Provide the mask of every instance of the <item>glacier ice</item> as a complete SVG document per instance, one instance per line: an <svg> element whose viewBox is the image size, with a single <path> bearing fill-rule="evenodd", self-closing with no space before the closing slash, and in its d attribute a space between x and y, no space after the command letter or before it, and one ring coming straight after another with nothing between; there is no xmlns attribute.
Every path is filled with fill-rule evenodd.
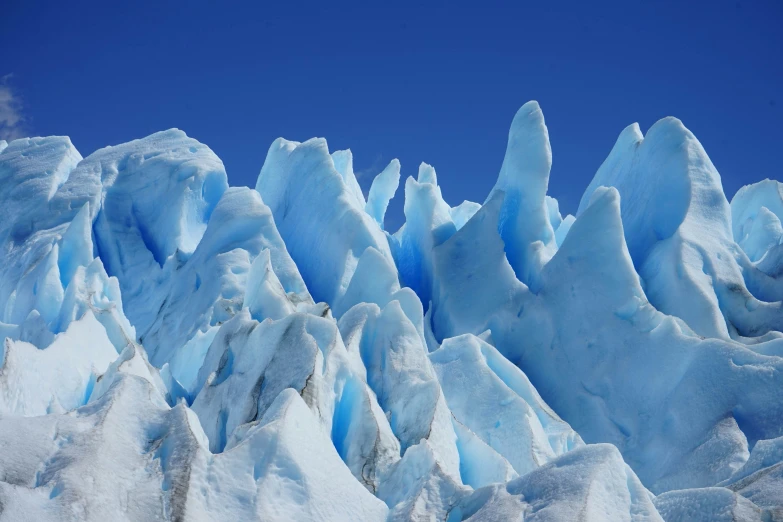
<svg viewBox="0 0 783 522"><path fill-rule="evenodd" d="M391 260L388 242L378 223L364 211L364 205L359 206L356 193L349 189L342 174L338 171L324 139L314 139L301 143L278 139L271 146L258 178L256 189L271 210L275 224L311 295L318 301L324 301L334 307L346 291L363 253L368 247L372 247ZM330 201L328 206L313 204L319 201ZM353 172L346 170L346 174L353 179Z"/></svg>
<svg viewBox="0 0 783 522"><path fill-rule="evenodd" d="M518 475L525 475L561 454L581 444L579 436L550 409L545 404L523 373L500 354L495 348L473 335L468 334L447 339L430 356L443 389L449 409L456 420L476 434L508 461ZM467 389L472 390L469 395L463 392Z"/></svg>
<svg viewBox="0 0 783 522"><path fill-rule="evenodd" d="M367 303L355 306L339 320L340 334L349 341L349 349L358 353L366 370L366 380L371 389L375 392L379 405L389 419L391 429L400 442L402 453L422 441L427 441L435 460L443 472L453 477L459 477L459 459L456 442L456 436L441 388L436 375L427 357L427 348L417 329L405 315L398 301L393 301L381 310L377 305Z"/></svg>
<svg viewBox="0 0 783 522"><path fill-rule="evenodd" d="M88 310L80 320L72 323L66 331L58 335L46 349L40 350L35 345L22 341L13 341L10 337L5 339L0 358L2 369L0 376L0 414L10 416L36 416L54 412L69 411L85 404L90 397L98 377L104 375L118 355L110 341L105 330Z"/></svg>
<svg viewBox="0 0 783 522"><path fill-rule="evenodd" d="M419 168L417 179L410 177L405 182L405 212L406 222L394 236L392 242L394 258L399 269L401 281L417 293L425 307L430 300L433 279L432 250L456 232L456 227L451 216L451 208L443 199L434 168L428 164L422 163Z"/></svg>
<svg viewBox="0 0 783 522"><path fill-rule="evenodd" d="M731 201L732 229L737 243L760 272L773 278L778 278L783 271L783 229L780 224L783 217L783 186L780 182L768 179L761 182L741 188Z"/></svg>
<svg viewBox="0 0 783 522"><path fill-rule="evenodd" d="M399 183L401 166L399 160L393 159L389 164L382 172L375 177L368 194L365 211L383 228L385 214L389 203L396 191Z"/></svg>
<svg viewBox="0 0 783 522"><path fill-rule="evenodd" d="M665 493L656 498L655 505L659 512L667 522L763 522L767 520L773 520L771 513L763 510L747 499L725 488L717 487L678 490Z"/></svg>
<svg viewBox="0 0 783 522"><path fill-rule="evenodd" d="M435 167L424 163L404 182L404 224L396 231L385 230L385 212L399 187L402 165L393 159L364 194L356 177L351 150L330 151L324 138L299 143L278 139L270 147L254 188L230 187L222 161L206 146L174 129L82 156L67 137L22 138L0 146L0 448L0 520L470 520L783 521L783 184L772 179L746 186L728 201L717 171L697 138L676 118L663 118L644 134L636 123L624 129L583 195L577 213L563 215L558 201L547 194L553 155L541 106L529 101L514 116L501 169L490 193L454 206L446 202Z"/></svg>
<svg viewBox="0 0 783 522"><path fill-rule="evenodd" d="M578 448L527 474L504 484L500 483L477 489L460 501L449 513L447 522L494 520L528 520L536 522L551 522L567 520L582 520L586 522L621 521L663 521L653 504L653 498L624 462L616 449L609 444L596 444Z"/></svg>
<svg viewBox="0 0 783 522"><path fill-rule="evenodd" d="M502 238L506 246L507 257L517 277L535 291L537 287L537 279L542 267L554 253L554 233L549 217L546 195L552 160L552 153L542 111L537 102L531 101L522 106L514 117L509 134L506 152L497 181L488 199L497 191L503 191L505 195L498 226Z"/></svg>
<svg viewBox="0 0 783 522"><path fill-rule="evenodd" d="M595 189L601 186L617 187L623 202L622 217L627 246L639 274L645 283L646 294L657 310L684 319L695 332L706 337L756 337L783 329L779 303L783 297L780 284L758 272L734 240L731 208L723 192L719 174L696 137L675 118L664 118L651 127L646 136L642 136L637 124L631 125L623 131L609 156L599 170L582 198L577 216L584 212Z"/></svg>

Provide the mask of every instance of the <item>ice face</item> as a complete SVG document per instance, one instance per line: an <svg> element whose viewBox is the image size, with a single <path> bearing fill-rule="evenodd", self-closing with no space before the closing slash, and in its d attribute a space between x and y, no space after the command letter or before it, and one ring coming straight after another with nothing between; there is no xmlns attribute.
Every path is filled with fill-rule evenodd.
<svg viewBox="0 0 783 522"><path fill-rule="evenodd" d="M732 522L736 521L749 522L761 522L769 519L770 515L749 500L728 489L719 487L712 487L708 488L691 489L668 492L655 498L655 506L667 522L692 522Z"/></svg>
<svg viewBox="0 0 783 522"><path fill-rule="evenodd" d="M758 507L772 511L779 509L780 492L783 488L783 436L772 439L758 441L751 452L750 456L743 466L739 469L728 479L720 484L750 500Z"/></svg>
<svg viewBox="0 0 783 522"><path fill-rule="evenodd" d="M164 272L171 274L151 297L158 308L153 320L138 337L149 349L153 363L161 365L172 358L177 350L196 336L228 320L245 306L245 291L250 292L248 304L252 304L256 314L275 313L269 306L266 309L253 299L263 299L259 272L271 267L277 280L285 294L285 298L293 307L295 303L312 303L310 296L274 225L271 214L255 191L245 188L230 188L224 193L213 212L203 237L190 257L179 260L171 259ZM263 252L265 257L253 267L255 258Z"/></svg>
<svg viewBox="0 0 783 522"><path fill-rule="evenodd" d="M455 336L461 333L480 333L490 328L490 322L497 321L507 325L515 316L522 300L529 294L525 285L517 279L504 253L504 243L498 232L499 216L505 200L505 193L496 190L492 197L454 236L433 250L434 280L432 323L434 335L441 339ZM471 300L460 299L461 295L472 295ZM494 274L491 278L477 277L481 274ZM502 314L514 314L504 318Z"/></svg>
<svg viewBox="0 0 783 522"><path fill-rule="evenodd" d="M429 354L438 375L448 406L456 421L472 431L482 440L508 461L518 475L523 475L581 444L580 437L545 404L523 372L505 359L495 348L473 335L467 334L445 340L439 349Z"/></svg>
<svg viewBox="0 0 783 522"><path fill-rule="evenodd" d="M682 318L698 335L720 338L754 337L783 328L779 302L783 297L779 283L771 281L752 266L734 241L732 230L732 211L723 193L720 176L698 140L675 118L664 118L652 126L644 138L637 125L631 125L623 131L609 156L596 174L581 201L578 216L584 212L595 189L600 186L616 187L622 199L622 220L627 245L635 266L646 285L645 289L650 302L662 312Z"/></svg>
<svg viewBox="0 0 783 522"><path fill-rule="evenodd" d="M128 374L117 380L100 399L69 414L57 414L23 419L10 417L0 418L0 439L5 447L13 446L21 451L16 456L6 451L0 458L5 480L0 485L4 501L3 516L18 519L32 515L38 520L62 520L74 516L92 520L211 520L238 517L245 520L278 519L361 520L385 520L387 508L352 477L328 439L320 433L310 410L292 389L278 395L263 419L249 430L242 441L223 454L212 455L206 447L207 440L194 414L181 404L170 410L147 380ZM31 465L44 463L37 473Z"/></svg>
<svg viewBox="0 0 783 522"><path fill-rule="evenodd" d="M395 159L375 178L366 200L355 176L351 150L330 152L323 138L300 143L277 139L269 150L255 188L229 188L222 162L209 148L175 129L81 156L66 137L32 138L0 144L0 448L0 501L0 520L432 520L725 520L775 520L783 506L783 303L783 189L771 179L742 188L728 204L717 171L694 135L675 118L663 118L644 135L636 124L626 128L589 186L575 215L565 214L547 193L552 156L541 107L530 101L514 117L498 181L482 205L466 201L452 208L440 190L448 175L425 163L405 183L405 224L393 234L383 231L384 212L398 187L402 165Z"/></svg>
<svg viewBox="0 0 783 522"><path fill-rule="evenodd" d="M384 218L389 202L393 197L399 185L401 163L395 158L373 181L368 196L365 210L383 229Z"/></svg>
<svg viewBox="0 0 783 522"><path fill-rule="evenodd" d="M34 342L40 348L44 348L54 341L56 335L66 331L71 323L82 317L90 309L105 329L118 353L135 337L135 331L125 316L117 280L108 276L100 259L95 257L93 241L90 198L95 196L95 184L81 183L71 178L82 157L68 139L63 137L16 139L0 153L0 169L4 190L0 191L4 218L0 227L0 298L2 322L12 326L6 329L10 338Z"/></svg>
<svg viewBox="0 0 783 522"><path fill-rule="evenodd" d="M423 440L427 440L444 473L458 477L459 459L456 444L456 438L443 394L434 371L427 357L427 349L419 333L404 313L398 301L392 301L382 310L371 304L358 305L341 318L339 324L343 338L352 340L352 347L358 350L367 373L367 383L377 396L379 405L388 416L392 431L400 441L402 453Z"/></svg>
<svg viewBox="0 0 783 522"><path fill-rule="evenodd" d="M315 139L300 143L278 139L272 144L258 178L256 189L271 210L276 225L309 290L317 301L324 301L334 306L346 291L362 254L368 247L374 248L391 261L388 243L378 223L364 211L364 204L360 208L356 193L336 167L325 140ZM316 250L319 256L311 255Z"/></svg>
<svg viewBox="0 0 783 522"><path fill-rule="evenodd" d="M82 157L67 138L52 137L15 140L0 155L0 181L4 188L0 194L0 206L4 215L0 227L0 239L3 245L0 261L1 278L0 299L4 303L2 318L5 323L21 324L32 310L36 310L47 324L54 321L62 299L63 290L57 263L59 256L55 250L57 242L74 216L45 211L48 203ZM39 280L42 294L39 298L38 290Z"/></svg>
<svg viewBox="0 0 783 522"><path fill-rule="evenodd" d="M331 154L332 160L335 168L342 178L345 185L352 199L351 201L360 209L364 209L366 204L364 196L353 171L353 159L352 152L350 150L336 151Z"/></svg>
<svg viewBox="0 0 783 522"><path fill-rule="evenodd" d="M443 200L434 168L422 162L419 168L418 179L408 178L405 185L405 211L406 223L393 237L393 254L399 270L401 281L407 286L414 290L424 304L430 303L433 281L432 250L456 232L456 227L452 219L450 206Z"/></svg>
<svg viewBox="0 0 783 522"><path fill-rule="evenodd" d="M546 198L552 156L547 129L542 112L537 102L531 101L522 106L514 117L509 134L506 152L497 181L488 199L497 192L501 191L505 193L499 224L499 230L505 244L508 259L520 281L536 290L538 273L554 252L554 233L549 217Z"/></svg>
<svg viewBox="0 0 783 522"><path fill-rule="evenodd" d="M773 256L779 259L780 245L783 240L783 230L780 225L783 217L783 185L779 182L767 179L758 183L742 187L731 201L732 225L734 239L754 264L770 266ZM768 274L776 277L778 272Z"/></svg>
<svg viewBox="0 0 783 522"><path fill-rule="evenodd" d="M630 469L623 461L616 449L610 445L598 444L582 447L570 452L524 476L503 484L498 484L478 489L461 500L449 513L448 521L510 520L520 519L538 521L581 520L596 522L608 520L655 521L663 520L654 507L651 497Z"/></svg>
<svg viewBox="0 0 783 522"><path fill-rule="evenodd" d="M106 333L91 312L87 312L81 320L71 323L68 330L57 336L44 351L27 342L5 339L0 360L2 367L0 401L0 414L11 418L15 415L34 416L72 410L87 403L91 395L97 379L105 373L117 354ZM91 341L87 347L82 344L88 337Z"/></svg>

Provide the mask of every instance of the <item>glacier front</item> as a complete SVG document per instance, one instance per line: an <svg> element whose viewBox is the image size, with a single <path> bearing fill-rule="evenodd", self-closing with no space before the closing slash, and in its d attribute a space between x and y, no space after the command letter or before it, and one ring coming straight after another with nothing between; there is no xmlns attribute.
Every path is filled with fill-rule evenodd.
<svg viewBox="0 0 783 522"><path fill-rule="evenodd" d="M557 200L548 195L552 154L544 114L536 102L527 102L513 119L501 169L491 192L453 206L444 199L434 166L424 163L404 182L405 222L397 231L385 231L384 215L400 184L401 164L393 159L364 194L355 176L351 150L331 151L321 138L299 143L280 138L270 146L254 188L230 187L223 163L207 146L174 129L97 151L84 159L66 136L0 141L0 486L0 520L107 520L554 521L783 521L783 183L769 179L744 187L729 201L724 194L720 176L697 138L677 118L663 118L643 134L636 123L625 129L588 186L575 214L562 216Z"/></svg>

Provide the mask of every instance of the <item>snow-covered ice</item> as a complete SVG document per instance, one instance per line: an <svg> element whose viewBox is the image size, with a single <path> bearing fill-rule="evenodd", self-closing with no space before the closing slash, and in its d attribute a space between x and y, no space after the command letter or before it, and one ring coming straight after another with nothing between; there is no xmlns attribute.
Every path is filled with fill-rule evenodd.
<svg viewBox="0 0 783 522"><path fill-rule="evenodd" d="M23 138L0 146L0 520L156 520L633 521L783 521L783 183L769 179L742 188L728 201L719 174L696 137L676 118L663 118L644 134L636 123L624 129L586 190L576 213L567 215L548 191L553 154L542 108L530 101L512 119L504 160L492 191L458 204L447 202L441 187L450 177L424 162L403 182L405 223L396 231L386 230L384 216L400 185L403 165L394 159L375 178L366 194L356 178L351 150L331 151L320 137L301 143L278 139L271 145L254 188L230 187L222 161L207 146L174 129L97 151L84 159L67 137Z"/></svg>

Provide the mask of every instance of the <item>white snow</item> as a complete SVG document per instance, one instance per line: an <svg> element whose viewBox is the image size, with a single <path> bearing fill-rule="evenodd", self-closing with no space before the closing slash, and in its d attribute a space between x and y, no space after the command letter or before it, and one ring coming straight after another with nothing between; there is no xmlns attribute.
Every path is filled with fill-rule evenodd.
<svg viewBox="0 0 783 522"><path fill-rule="evenodd" d="M97 378L105 372L117 355L104 329L89 310L83 318L70 324L68 330L58 335L44 351L29 343L5 338L0 357L0 416L10 416L14 415L33 416L72 410L85 404L90 397Z"/></svg>

